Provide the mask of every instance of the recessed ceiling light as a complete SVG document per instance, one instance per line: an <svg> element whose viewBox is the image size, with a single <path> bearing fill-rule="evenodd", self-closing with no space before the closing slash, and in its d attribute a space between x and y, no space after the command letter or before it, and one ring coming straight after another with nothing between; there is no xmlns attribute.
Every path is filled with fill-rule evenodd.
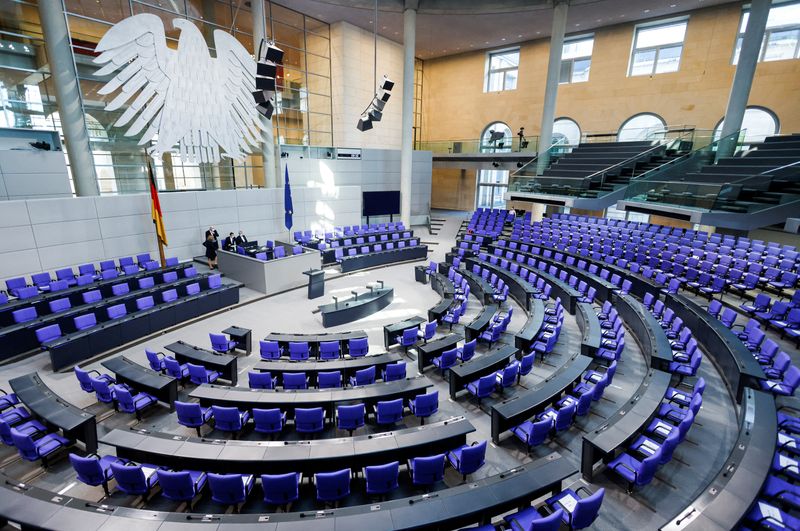
<svg viewBox="0 0 800 531"><path fill-rule="evenodd" d="M582 24L579 23L576 23L575 26L578 27Z"/></svg>
<svg viewBox="0 0 800 531"><path fill-rule="evenodd" d="M505 38L501 38L501 41L505 41L507 39Z"/></svg>
<svg viewBox="0 0 800 531"><path fill-rule="evenodd" d="M596 22L602 22L602 19L597 19Z"/></svg>
<svg viewBox="0 0 800 531"><path fill-rule="evenodd" d="M519 38L523 37L523 35L521 34L519 34L518 37Z"/></svg>
<svg viewBox="0 0 800 531"><path fill-rule="evenodd" d="M541 34L541 31L537 31L536 33L537 35Z"/></svg>
<svg viewBox="0 0 800 531"><path fill-rule="evenodd" d="M676 6L676 4L672 4L671 3L670 8L675 8Z"/></svg>
<svg viewBox="0 0 800 531"><path fill-rule="evenodd" d="M485 44L489 44L491 42L489 41L485 41Z"/></svg>
<svg viewBox="0 0 800 531"><path fill-rule="evenodd" d="M650 9L646 9L642 12L647 13L651 12L650 11Z"/></svg>

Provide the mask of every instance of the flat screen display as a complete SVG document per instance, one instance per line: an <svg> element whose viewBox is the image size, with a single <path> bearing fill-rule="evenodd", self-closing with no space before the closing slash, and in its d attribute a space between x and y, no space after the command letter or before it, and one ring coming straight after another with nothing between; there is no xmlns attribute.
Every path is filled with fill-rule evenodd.
<svg viewBox="0 0 800 531"><path fill-rule="evenodd" d="M400 191L380 191L378 192L363 192L362 205L362 216L372 216L400 214Z"/></svg>

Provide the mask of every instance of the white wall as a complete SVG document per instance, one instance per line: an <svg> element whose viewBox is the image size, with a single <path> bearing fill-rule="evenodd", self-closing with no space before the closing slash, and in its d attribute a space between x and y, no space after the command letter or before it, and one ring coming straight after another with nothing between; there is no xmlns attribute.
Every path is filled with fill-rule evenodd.
<svg viewBox="0 0 800 531"><path fill-rule="evenodd" d="M4 236L0 241L0 279L75 266L80 264L148 252L157 257L157 247L150 214L149 194L9 201L0 203L0 231ZM242 229L250 239L287 239L289 235L284 226L284 190L280 189L263 189L162 193L160 197L169 244L165 254L185 260L203 254L202 239L208 225L214 225L222 235ZM294 209L293 230L327 228L337 225L360 223L361 191L359 186L332 186L325 188L306 188L293 181L292 192Z"/></svg>
<svg viewBox="0 0 800 531"><path fill-rule="evenodd" d="M0 149L0 200L7 200L52 197L71 197L72 193L63 151L45 151L26 149Z"/></svg>
<svg viewBox="0 0 800 531"><path fill-rule="evenodd" d="M358 186L361 191L377 191L400 190L400 151L387 149L362 149L362 160L302 159L293 156L281 161L282 176L288 164L291 187L302 186L316 187L325 190L344 187ZM430 207L432 164L432 153L427 151L413 151L411 218L412 224L422 224L427 223ZM373 217L369 221L375 223L388 221L388 217L384 219ZM335 225L348 224L335 219Z"/></svg>
<svg viewBox="0 0 800 531"><path fill-rule="evenodd" d="M377 66L378 84L385 74L395 83L380 122L375 123L373 129L365 132L357 131L356 126L359 118L371 101L377 88L374 82L374 38L372 33L345 22L338 22L331 25L331 65L333 132L334 145L339 147L384 148L400 149L402 136L401 130L403 60L403 46L382 37L378 37Z"/></svg>

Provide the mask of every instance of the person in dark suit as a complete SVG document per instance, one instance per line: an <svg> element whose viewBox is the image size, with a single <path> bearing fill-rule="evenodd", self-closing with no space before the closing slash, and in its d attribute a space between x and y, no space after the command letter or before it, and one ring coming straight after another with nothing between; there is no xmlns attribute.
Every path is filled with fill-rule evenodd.
<svg viewBox="0 0 800 531"><path fill-rule="evenodd" d="M205 233L206 240L210 234L211 235L212 235L215 242L219 239L219 234L217 230L212 226L210 226L208 230Z"/></svg>
<svg viewBox="0 0 800 531"><path fill-rule="evenodd" d="M219 246L217 241L211 233L209 232L206 237L206 240L202 243L205 248L205 255L207 259L209 269L213 269L217 268L217 250Z"/></svg>
<svg viewBox="0 0 800 531"><path fill-rule="evenodd" d="M233 252L236 252L236 247L238 239L234 237L234 233L230 232L228 237L224 240L223 245L223 249Z"/></svg>
<svg viewBox="0 0 800 531"><path fill-rule="evenodd" d="M244 245L248 240L246 236L244 234L242 230L240 230L237 237L236 238L236 244L240 246L244 246Z"/></svg>

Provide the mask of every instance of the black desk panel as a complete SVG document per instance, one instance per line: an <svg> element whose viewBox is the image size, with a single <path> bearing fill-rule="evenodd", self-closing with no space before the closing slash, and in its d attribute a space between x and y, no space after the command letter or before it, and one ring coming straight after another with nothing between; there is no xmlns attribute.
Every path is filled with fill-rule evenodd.
<svg viewBox="0 0 800 531"><path fill-rule="evenodd" d="M278 441L246 441L177 436L173 434L133 429L126 430L116 429L103 436L101 442L115 447L117 456L136 461L174 468L226 473L270 474L296 472L307 474L351 468L356 471L365 466L382 464L396 460L402 462L410 458L450 451L466 443L466 436L476 430L465 417L455 417L424 426L350 437L316 440Z"/></svg>
<svg viewBox="0 0 800 531"><path fill-rule="evenodd" d="M629 295L618 295L614 303L620 317L632 332L648 362L650 367L658 370L667 371L672 360L672 348L666 335L659 322L640 302Z"/></svg>
<svg viewBox="0 0 800 531"><path fill-rule="evenodd" d="M380 378L380 371L390 364L395 363L404 359L399 353L382 353L353 358L332 360L314 361L286 361L280 360L270 361L262 360L253 367L255 371L270 372L272 376L287 373L305 372L310 380L310 385L316 385L319 372L334 371L342 371L343 384L347 383L348 377L355 375L356 371L373 366L376 366L376 375Z"/></svg>
<svg viewBox="0 0 800 531"><path fill-rule="evenodd" d="M387 349L392 345L399 342L399 340L404 330L411 328L419 328L420 325L426 322L424 318L416 316L400 322L384 326L384 345Z"/></svg>
<svg viewBox="0 0 800 531"><path fill-rule="evenodd" d="M457 334L449 334L433 340L431 340L427 343L417 345L417 352L418 370L420 374L424 372L425 368L432 366L433 359L441 355L445 351L456 348L458 342L465 338Z"/></svg>
<svg viewBox="0 0 800 531"><path fill-rule="evenodd" d="M465 326L465 332L466 340L470 341L480 336L482 332L488 328L495 313L499 310L499 306L496 304L490 304L485 306L475 319Z"/></svg>
<svg viewBox="0 0 800 531"><path fill-rule="evenodd" d="M320 342L339 341L340 345L340 351L343 355L349 353L349 340L354 339L367 339L369 335L363 330L353 330L353 331L326 333L311 333L307 334L301 333L271 333L265 337L265 340L277 341L288 355L288 344L291 342L308 342L311 355L318 356Z"/></svg>
<svg viewBox="0 0 800 531"><path fill-rule="evenodd" d="M41 379L35 372L9 380L9 385L22 404L26 406L36 418L40 419L47 425L61 430L65 437L82 441L85 445L87 452L92 453L97 451L97 436L95 416L67 402L54 393Z"/></svg>
<svg viewBox="0 0 800 531"><path fill-rule="evenodd" d="M364 293L359 293L350 298L319 306L321 314L323 326L327 328L341 325L367 317L379 311L389 305L393 300L394 290L390 287L380 287Z"/></svg>
<svg viewBox="0 0 800 531"><path fill-rule="evenodd" d="M482 304L489 304L493 303L493 295L494 291L490 283L481 277L466 269L460 269L459 271L467 281L472 295L476 297Z"/></svg>
<svg viewBox="0 0 800 531"><path fill-rule="evenodd" d="M492 439L495 444L500 444L500 434L538 414L557 401L564 394L570 390L580 381L583 374L594 361L590 358L576 353L572 358L545 380L526 391L492 406L491 414L492 426Z"/></svg>
<svg viewBox="0 0 800 531"><path fill-rule="evenodd" d="M405 261L413 260L426 259L428 250L427 245L417 245L410 247L406 247L399 249L387 250L366 254L342 257L340 266L342 272L347 272Z"/></svg>
<svg viewBox="0 0 800 531"><path fill-rule="evenodd" d="M430 278L431 288L438 293L442 298L440 302L428 310L428 321L440 321L441 317L446 313L454 303L455 293L454 283L450 281L447 276L434 271Z"/></svg>
<svg viewBox="0 0 800 531"><path fill-rule="evenodd" d="M223 334L227 334L231 340L236 342L235 349L243 351L247 354L245 355L250 355L252 348L252 330L250 329L239 327L234 325L229 327L222 331Z"/></svg>
<svg viewBox="0 0 800 531"><path fill-rule="evenodd" d="M477 265L492 272L505 282L509 289L509 293L524 310L528 310L536 292L535 286L525 280L520 276L491 263L480 259L476 257L465 258L467 269L472 270L473 265Z"/></svg>
<svg viewBox="0 0 800 531"><path fill-rule="evenodd" d="M451 367L449 377L449 389L450 397L455 400L457 393L461 390L465 388L467 384L481 377L502 369L510 362L512 357L520 357L521 353L517 347L509 345L501 345L488 352L475 356L471 359Z"/></svg>
<svg viewBox="0 0 800 531"><path fill-rule="evenodd" d="M118 383L126 384L138 391L145 391L170 406L170 410L174 410L174 403L177 398L177 387L178 381L174 378L160 374L147 367L137 364L124 356L120 356L101 362L104 367L115 374L115 378Z"/></svg>
<svg viewBox="0 0 800 531"><path fill-rule="evenodd" d="M600 347L602 330L599 320L591 304L579 302L576 306L576 318L578 326L582 333L581 348L581 354L589 356L594 356Z"/></svg>
<svg viewBox="0 0 800 531"><path fill-rule="evenodd" d="M534 342L542 327L545 314L544 311L544 300L533 298L528 311L528 318L523 326L515 335L515 343L516 347L522 350L529 350L531 346Z"/></svg>
<svg viewBox="0 0 800 531"><path fill-rule="evenodd" d="M163 347L167 350L173 353L176 360L180 363L190 363L204 366L208 369L214 370L220 373L220 377L231 382L233 386L237 385L238 379L238 360L235 355L225 354L221 354L188 344L182 341L178 341Z"/></svg>
<svg viewBox="0 0 800 531"><path fill-rule="evenodd" d="M619 451L624 451L632 441L650 421L655 415L669 387L671 374L654 369L650 369L634 395L613 414L609 418L605 423L583 437L581 467L583 477L588 481L592 481L595 464L601 460L608 462L614 459Z"/></svg>

